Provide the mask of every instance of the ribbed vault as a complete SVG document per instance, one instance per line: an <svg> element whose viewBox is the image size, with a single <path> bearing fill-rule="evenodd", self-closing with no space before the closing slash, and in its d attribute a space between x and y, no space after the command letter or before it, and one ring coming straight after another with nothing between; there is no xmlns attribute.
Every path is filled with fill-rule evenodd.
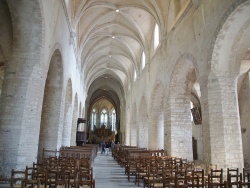
<svg viewBox="0 0 250 188"><path fill-rule="evenodd" d="M160 27L159 35L163 37L166 33L161 32L166 31L167 15L173 1L131 0L72 0L70 6L70 20L72 29L75 34L75 38L77 46L77 56L80 61L81 72L85 84L85 88L87 95L86 104L87 114L89 114L89 110L95 102L104 98L109 100L115 106L118 117L125 100L125 96L129 89L134 84L134 77L135 73L139 78L142 67L141 63L142 59L142 53L144 52L146 59L146 64L154 54L153 46L154 30L156 24Z"/></svg>
<svg viewBox="0 0 250 188"><path fill-rule="evenodd" d="M151 56L150 53L152 46L152 41L155 24L158 24L163 30L166 20L163 20L164 15L170 2L161 1L143 0L72 0L71 5L71 26L76 34L78 59L80 59L82 72L88 94L92 93L92 88L101 89L92 85L100 82L95 81L98 80L106 75L110 75L114 79L119 88L118 92L115 90L119 96L119 92L123 95L133 82L134 73L136 72L138 76L140 72L142 52L146 54L147 59ZM110 81L107 85L113 84ZM102 82L103 78L99 81Z"/></svg>

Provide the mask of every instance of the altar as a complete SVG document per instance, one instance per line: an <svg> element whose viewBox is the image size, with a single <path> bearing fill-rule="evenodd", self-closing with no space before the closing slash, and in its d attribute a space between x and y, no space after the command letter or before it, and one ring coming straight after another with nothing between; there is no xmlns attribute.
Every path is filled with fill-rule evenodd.
<svg viewBox="0 0 250 188"><path fill-rule="evenodd" d="M115 132L110 129L112 128L107 128L107 126L103 124L100 128L96 128L98 127L94 126L93 136L94 136L97 143L101 142L102 141L109 142L115 139Z"/></svg>

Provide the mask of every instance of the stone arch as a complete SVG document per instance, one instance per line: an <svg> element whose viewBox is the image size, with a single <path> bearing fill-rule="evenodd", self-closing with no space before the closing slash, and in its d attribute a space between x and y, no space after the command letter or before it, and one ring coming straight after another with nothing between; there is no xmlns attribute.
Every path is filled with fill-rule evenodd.
<svg viewBox="0 0 250 188"><path fill-rule="evenodd" d="M239 109L238 105L239 101L237 90L239 86L239 76L241 72L242 63L245 59L250 46L250 14L249 16L250 1L249 0L237 6L234 10L227 18L223 24L217 36L213 50L211 64L211 70L216 76L220 85L220 87L217 92L211 85L211 91L209 91L208 104L211 105L213 102L213 96L217 95L221 100L216 106L220 105L221 112L214 107L210 107L211 111L218 114L216 115L222 117L219 121L215 121L211 115L209 118L210 126L220 127L218 132L211 128L210 127L211 150L211 161L222 165L224 168L237 166L239 168L244 167L243 160L242 138L241 131ZM220 135L219 146L212 142L212 140L217 138L218 142L218 135ZM215 153L215 149L220 150L220 153ZM211 122L214 123L212 126ZM224 110L229 109L231 110Z"/></svg>
<svg viewBox="0 0 250 188"><path fill-rule="evenodd" d="M164 109L163 111L164 103L164 87L161 81L157 81L154 85L151 95L150 117L150 123L148 129L149 144L148 145L149 149L164 149Z"/></svg>
<svg viewBox="0 0 250 188"><path fill-rule="evenodd" d="M78 97L77 93L75 94L74 103L73 116L72 120L71 135L71 140L70 144L71 146L75 146L76 144L76 135L77 127L78 111Z"/></svg>
<svg viewBox="0 0 250 188"><path fill-rule="evenodd" d="M71 129L72 125L71 126L72 120L72 87L72 83L71 78L69 78L67 83L66 92L65 100L64 115L64 120L62 134L62 146L70 146Z"/></svg>
<svg viewBox="0 0 250 188"><path fill-rule="evenodd" d="M41 157L43 148L50 149L54 149L59 147L57 146L61 144L61 141L58 136L58 132L60 129L60 117L62 99L63 75L63 68L62 57L61 53L58 49L53 52L50 62L48 71L45 85L43 103L42 107L41 122L40 128L39 145L39 157Z"/></svg>
<svg viewBox="0 0 250 188"><path fill-rule="evenodd" d="M131 111L132 113L130 117L131 118L130 131L131 139L130 143L131 141L131 146L137 146L137 130L138 132L137 127L137 111L136 104L134 104L132 109Z"/></svg>
<svg viewBox="0 0 250 188"><path fill-rule="evenodd" d="M138 126L137 131L137 146L143 148L148 148L148 124L149 124L148 120L147 103L146 98L147 97L143 96L140 103L139 110L139 114L138 118L139 122L137 122Z"/></svg>
<svg viewBox="0 0 250 188"><path fill-rule="evenodd" d="M166 131L165 133L168 138L168 146L167 150L169 155L179 157L186 158L189 160L193 160L192 149L192 124L191 119L190 104L191 92L194 84L197 78L196 62L193 57L189 54L183 54L178 60L175 66L171 76L170 86L168 114L167 122L165 127Z"/></svg>
<svg viewBox="0 0 250 188"><path fill-rule="evenodd" d="M220 75L231 75L236 77L239 73L241 64L239 63L244 59L247 52L250 46L250 37L249 39L250 31L250 18L249 13L250 1L246 1L248 2L242 4L238 7L235 10L228 18L223 25L216 39L212 55L211 65L211 69L215 74Z"/></svg>

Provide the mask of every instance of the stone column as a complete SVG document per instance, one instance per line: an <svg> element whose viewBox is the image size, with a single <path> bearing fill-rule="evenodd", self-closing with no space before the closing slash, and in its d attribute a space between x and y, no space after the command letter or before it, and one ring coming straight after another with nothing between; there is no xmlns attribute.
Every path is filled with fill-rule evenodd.
<svg viewBox="0 0 250 188"><path fill-rule="evenodd" d="M171 149L169 155L171 156L185 158L191 161L193 160L192 139L192 125L191 121L190 102L190 96L181 94L176 94L170 99L171 101L170 114L170 130L168 129L167 137L169 137L170 145Z"/></svg>
<svg viewBox="0 0 250 188"><path fill-rule="evenodd" d="M42 102L45 82L44 72L41 66L41 58L43 43L42 39L43 35L42 20L41 12L39 2L35 0L33 1L26 0L20 1L9 1L8 2L11 14L13 26L13 37L12 56L5 66L5 73L2 93L0 101L0 177L10 177L12 168L19 169L24 169L26 165L31 165L37 158L38 143L40 126Z"/></svg>
<svg viewBox="0 0 250 188"><path fill-rule="evenodd" d="M211 164L218 164L220 168L236 168L243 169L243 158L242 145L240 124L239 115L237 95L236 79L228 76L219 76L217 80L215 76L209 80L208 102L209 108L209 122L211 146Z"/></svg>
<svg viewBox="0 0 250 188"><path fill-rule="evenodd" d="M211 163L211 149L210 132L209 115L208 96L208 89L207 80L208 76L206 75L200 78L199 79L201 94L200 102L201 106L202 116L202 140L203 155L202 157L204 163L209 164Z"/></svg>

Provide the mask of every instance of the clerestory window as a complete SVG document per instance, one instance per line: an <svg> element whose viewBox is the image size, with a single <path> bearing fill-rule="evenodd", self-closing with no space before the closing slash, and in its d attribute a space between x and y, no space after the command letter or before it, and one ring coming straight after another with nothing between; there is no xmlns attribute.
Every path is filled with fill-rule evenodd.
<svg viewBox="0 0 250 188"><path fill-rule="evenodd" d="M154 34L154 48L155 50L158 46L159 44L159 28L158 24L155 25Z"/></svg>
<svg viewBox="0 0 250 188"><path fill-rule="evenodd" d="M116 126L116 112L114 108L111 113L111 119L112 131L114 131Z"/></svg>
<svg viewBox="0 0 250 188"><path fill-rule="evenodd" d="M102 126L103 124L107 126L107 119L108 115L107 114L107 110L105 109L104 108L101 112L101 114L100 118L101 122L100 122Z"/></svg>
<svg viewBox="0 0 250 188"><path fill-rule="evenodd" d="M92 112L91 125L91 130L94 130L94 125L96 125L96 109L93 109Z"/></svg>
<svg viewBox="0 0 250 188"><path fill-rule="evenodd" d="M142 71L145 67L145 53L143 51L142 56L142 61L141 59L142 63Z"/></svg>

